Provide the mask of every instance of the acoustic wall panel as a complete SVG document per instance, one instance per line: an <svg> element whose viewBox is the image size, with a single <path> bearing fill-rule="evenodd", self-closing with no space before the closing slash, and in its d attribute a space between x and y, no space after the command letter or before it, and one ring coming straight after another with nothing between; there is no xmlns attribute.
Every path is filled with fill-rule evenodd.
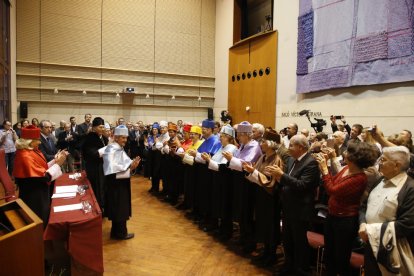
<svg viewBox="0 0 414 276"><path fill-rule="evenodd" d="M17 43L16 48L17 60L35 61L38 62L40 61L40 0L19 0L16 6L16 25L17 23L16 35Z"/></svg>
<svg viewBox="0 0 414 276"><path fill-rule="evenodd" d="M192 104L194 108L212 107L214 103L214 90L215 0L181 0L177 1L161 0L92 0L88 1L72 0L22 0L17 2L17 99L25 101L54 101L72 103L121 104L144 104L155 105L161 102L169 105ZM134 87L137 94L127 95L121 100L115 96L117 92L123 91L125 87ZM173 95L177 101L165 101ZM59 90L59 94L52 94L55 87ZM87 91L86 95L82 94L83 90ZM146 93L152 97L146 98Z"/></svg>
<svg viewBox="0 0 414 276"><path fill-rule="evenodd" d="M73 0L67 1L43 0L41 4L41 61L47 63L72 64L98 67L101 63L101 15L100 10L101 4L101 0L90 0L87 5L82 4L83 1Z"/></svg>
<svg viewBox="0 0 414 276"><path fill-rule="evenodd" d="M108 0L103 2L102 17L103 22L102 29L102 66L110 68L119 68L133 70L154 71L154 23L155 1L141 0L136 1L120 0Z"/></svg>

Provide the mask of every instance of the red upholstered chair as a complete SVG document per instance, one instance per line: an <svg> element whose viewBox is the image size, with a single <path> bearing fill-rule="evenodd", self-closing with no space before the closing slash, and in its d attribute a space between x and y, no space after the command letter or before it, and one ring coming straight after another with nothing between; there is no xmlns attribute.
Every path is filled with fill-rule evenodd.
<svg viewBox="0 0 414 276"><path fill-rule="evenodd" d="M360 275L363 275L364 271L364 256L365 255L361 254L355 252L352 252L350 260L350 266L355 269L359 269L360 273Z"/></svg>
<svg viewBox="0 0 414 276"><path fill-rule="evenodd" d="M7 203L8 202L17 199L15 192L15 186L10 177L8 173L5 161L5 153L3 149L0 149L0 181L4 188L5 193L5 197L0 199L5 199Z"/></svg>
<svg viewBox="0 0 414 276"><path fill-rule="evenodd" d="M324 249L324 236L318 233L310 231L307 232L307 237L309 245L313 248L317 250L317 257L316 270L319 276L322 272L323 259Z"/></svg>

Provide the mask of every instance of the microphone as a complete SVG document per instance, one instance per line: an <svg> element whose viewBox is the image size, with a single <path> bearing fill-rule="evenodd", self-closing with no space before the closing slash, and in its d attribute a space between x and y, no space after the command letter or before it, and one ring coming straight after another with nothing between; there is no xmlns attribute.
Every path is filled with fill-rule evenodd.
<svg viewBox="0 0 414 276"><path fill-rule="evenodd" d="M310 110L303 110L299 112L300 117L301 116L306 115L308 114Z"/></svg>

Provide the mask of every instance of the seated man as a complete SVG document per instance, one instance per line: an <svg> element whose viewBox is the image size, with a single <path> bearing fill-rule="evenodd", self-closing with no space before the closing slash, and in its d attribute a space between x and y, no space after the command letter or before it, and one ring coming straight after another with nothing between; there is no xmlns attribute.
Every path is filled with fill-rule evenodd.
<svg viewBox="0 0 414 276"><path fill-rule="evenodd" d="M414 180L407 175L406 171L409 166L410 156L407 148L401 146L385 147L380 162L380 171L385 178L375 185L369 194L367 201L362 204L360 211L360 225L359 234L362 240L366 242L367 246L365 252L365 267L366 275L397 275L414 275L414 259L413 255L414 229Z"/></svg>

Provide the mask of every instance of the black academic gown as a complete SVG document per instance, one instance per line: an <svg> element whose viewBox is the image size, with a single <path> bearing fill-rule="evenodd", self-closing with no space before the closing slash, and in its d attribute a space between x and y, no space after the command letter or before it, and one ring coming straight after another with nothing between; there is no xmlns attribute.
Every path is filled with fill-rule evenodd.
<svg viewBox="0 0 414 276"><path fill-rule="evenodd" d="M101 208L105 207L104 203L105 195L105 179L103 171L103 159L99 155L98 150L108 144L108 139L102 135L102 139L94 132L89 132L85 137L84 142L82 146L82 155L85 162L85 168L88 180L91 184L93 190L97 200Z"/></svg>
<svg viewBox="0 0 414 276"><path fill-rule="evenodd" d="M219 164L219 171L215 171L211 170L212 178L212 217L215 218L227 219L231 219L232 201L233 186L232 185L232 171L224 164Z"/></svg>
<svg viewBox="0 0 414 276"><path fill-rule="evenodd" d="M126 221L130 218L132 214L131 201L131 189L130 178L120 179L116 179L116 174L111 174L106 176L105 175L106 194L106 198L104 212L105 216L107 216L109 220L116 222L122 222Z"/></svg>
<svg viewBox="0 0 414 276"><path fill-rule="evenodd" d="M184 203L187 208L192 208L194 207L195 189L196 178L197 176L195 172L195 167L184 163Z"/></svg>
<svg viewBox="0 0 414 276"><path fill-rule="evenodd" d="M48 184L51 179L50 175L48 173L43 177L19 178L14 179L19 188L19 198L23 200L30 208L34 213L40 217L43 221L44 228L47 226L49 217L50 209L50 199L51 197Z"/></svg>

